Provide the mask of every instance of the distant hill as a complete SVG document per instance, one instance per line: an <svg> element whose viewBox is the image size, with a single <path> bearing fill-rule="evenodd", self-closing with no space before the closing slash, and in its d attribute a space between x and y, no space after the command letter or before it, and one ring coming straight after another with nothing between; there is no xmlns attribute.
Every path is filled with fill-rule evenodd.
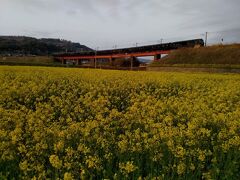
<svg viewBox="0 0 240 180"><path fill-rule="evenodd" d="M59 39L51 39L45 38L39 39L31 37L21 36L0 36L0 55L11 56L15 56L36 55L51 55L55 53L76 52L89 51L93 50L88 47L79 43L74 43L70 41Z"/></svg>

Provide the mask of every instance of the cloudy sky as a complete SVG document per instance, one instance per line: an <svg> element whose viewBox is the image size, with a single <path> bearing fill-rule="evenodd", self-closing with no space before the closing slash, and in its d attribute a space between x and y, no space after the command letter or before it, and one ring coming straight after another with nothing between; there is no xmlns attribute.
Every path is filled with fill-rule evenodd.
<svg viewBox="0 0 240 180"><path fill-rule="evenodd" d="M58 38L70 40L84 44L93 48L100 47L99 49L110 48L116 45L120 47L132 46L137 43L140 45L160 42L160 40L167 41L196 38L204 38L204 32L209 31L209 42L219 42L223 38L225 42L240 42L240 0L0 0L0 35L20 35L31 36L39 38L45 37L50 38Z"/></svg>

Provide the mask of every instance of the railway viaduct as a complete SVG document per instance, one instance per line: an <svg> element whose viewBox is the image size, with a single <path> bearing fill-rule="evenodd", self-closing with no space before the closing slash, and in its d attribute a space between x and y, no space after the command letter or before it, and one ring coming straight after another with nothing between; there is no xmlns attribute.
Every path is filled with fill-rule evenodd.
<svg viewBox="0 0 240 180"><path fill-rule="evenodd" d="M201 39L195 39L193 40L181 41L169 43L161 44L157 44L145 46L134 47L119 49L105 50L97 51L93 51L78 53L70 53L58 54L54 56L55 58L56 59L62 62L62 64L66 64L67 61L70 60L75 62L75 64L80 65L82 61L87 61L91 62L96 65L96 64L99 59L103 59L108 60L110 65L112 65L112 64L115 59L122 58L127 58L131 60L131 64L134 58L148 56L152 56L154 57L154 61L157 61L161 59L162 54L168 54L173 50L186 47L196 47L203 46L205 42Z"/></svg>

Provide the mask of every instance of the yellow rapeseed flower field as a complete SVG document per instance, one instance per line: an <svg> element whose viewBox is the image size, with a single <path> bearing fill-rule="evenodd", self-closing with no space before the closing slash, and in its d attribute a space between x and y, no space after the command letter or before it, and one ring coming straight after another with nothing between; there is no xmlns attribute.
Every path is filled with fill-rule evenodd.
<svg viewBox="0 0 240 180"><path fill-rule="evenodd" d="M234 74L206 74L143 72L113 71L82 69L52 68L36 67L13 67L1 66L0 71L0 179L139 179L240 179L240 75Z"/></svg>

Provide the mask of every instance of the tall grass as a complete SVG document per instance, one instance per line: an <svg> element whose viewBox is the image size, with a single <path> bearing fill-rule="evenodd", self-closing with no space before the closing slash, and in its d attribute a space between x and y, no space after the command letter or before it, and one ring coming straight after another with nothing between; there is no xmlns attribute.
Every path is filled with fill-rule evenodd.
<svg viewBox="0 0 240 180"><path fill-rule="evenodd" d="M208 47L194 48L185 48L173 51L167 56L159 61L158 62L154 62L149 66L155 66L159 65L160 66L166 64L209 64L236 65L240 65L240 44L234 44L232 45L217 45Z"/></svg>

